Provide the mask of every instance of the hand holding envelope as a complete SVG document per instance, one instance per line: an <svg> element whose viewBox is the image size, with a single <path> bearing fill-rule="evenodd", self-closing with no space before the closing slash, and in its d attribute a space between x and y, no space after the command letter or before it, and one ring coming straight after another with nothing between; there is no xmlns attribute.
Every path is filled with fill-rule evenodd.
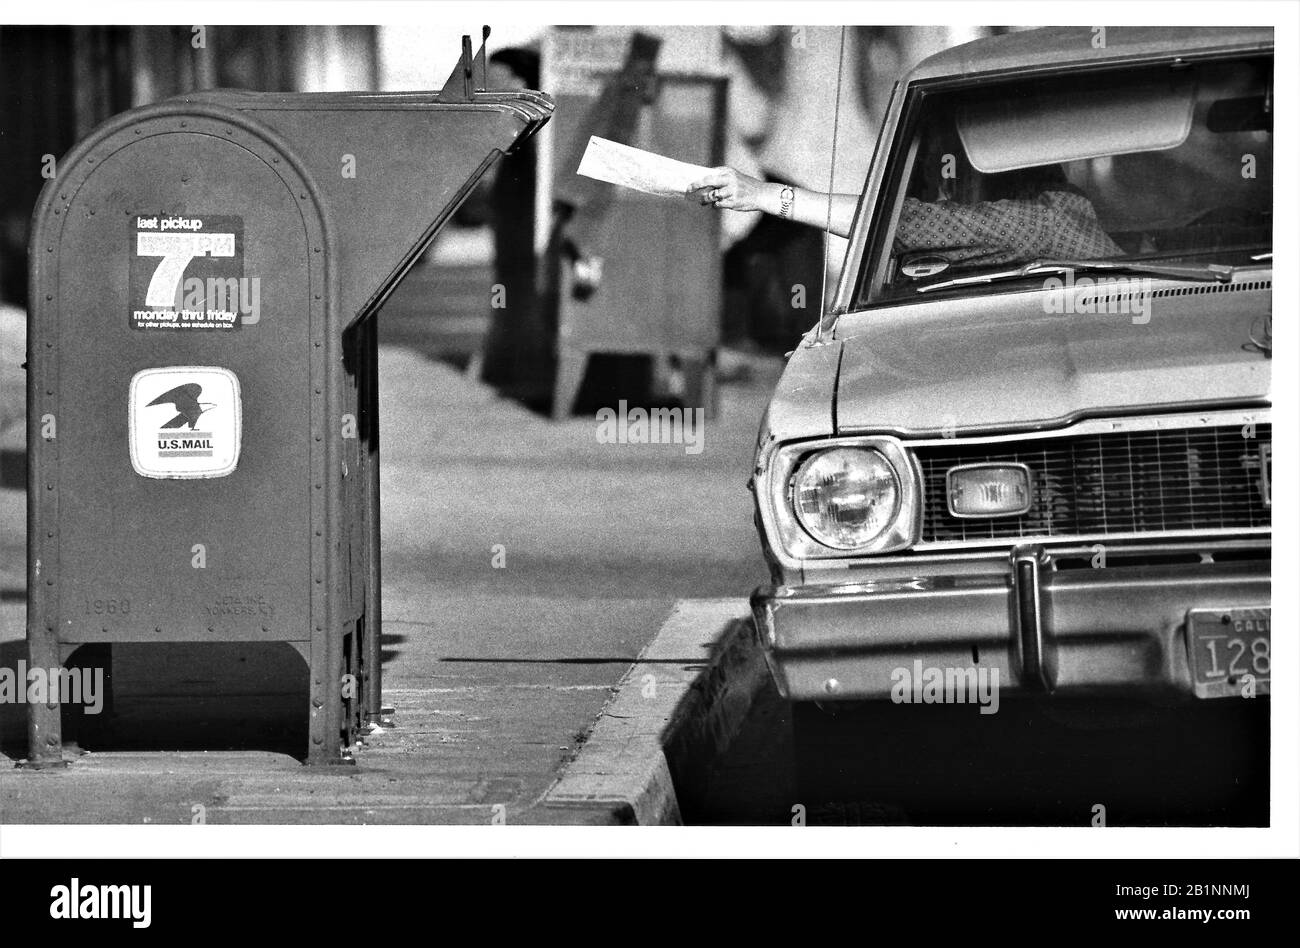
<svg viewBox="0 0 1300 948"><path fill-rule="evenodd" d="M577 170L578 174L653 195L681 197L687 193L689 185L710 174L712 169L675 160L650 152L592 136Z"/></svg>

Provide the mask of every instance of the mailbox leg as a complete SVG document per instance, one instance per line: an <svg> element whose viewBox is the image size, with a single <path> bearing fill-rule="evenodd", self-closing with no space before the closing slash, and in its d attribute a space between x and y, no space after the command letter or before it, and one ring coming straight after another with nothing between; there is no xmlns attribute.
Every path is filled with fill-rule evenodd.
<svg viewBox="0 0 1300 948"><path fill-rule="evenodd" d="M337 694L337 689L331 689L328 684L332 676L328 673L329 664L321 635L313 635L311 642L297 642L291 643L309 666L309 716L308 721L309 743L306 756L306 764L328 763L332 757L338 757L337 730L330 725L337 720L337 711L332 714L330 710Z"/></svg>
<svg viewBox="0 0 1300 948"><path fill-rule="evenodd" d="M368 452L368 571L365 604L366 615L363 660L365 671L363 686L363 715L370 729L383 726L382 679L381 554L380 433L378 374L377 320L373 318L366 321L365 333L364 384L362 396L368 417L368 442L365 448Z"/></svg>
<svg viewBox="0 0 1300 948"><path fill-rule="evenodd" d="M27 706L29 747L26 766L35 769L66 766L62 751L61 706L57 687L51 682L51 689L43 701L29 702ZM60 650L54 635L46 630L28 627L28 662L30 668L50 670L60 667Z"/></svg>

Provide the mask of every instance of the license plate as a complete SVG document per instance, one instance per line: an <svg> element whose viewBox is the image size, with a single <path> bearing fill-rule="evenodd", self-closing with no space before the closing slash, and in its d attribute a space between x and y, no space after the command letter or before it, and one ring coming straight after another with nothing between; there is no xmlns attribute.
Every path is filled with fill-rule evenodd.
<svg viewBox="0 0 1300 948"><path fill-rule="evenodd" d="M1271 609L1266 607L1219 609L1193 609L1187 613L1188 646L1194 689L1197 696L1203 698L1240 697L1269 694L1271 674Z"/></svg>

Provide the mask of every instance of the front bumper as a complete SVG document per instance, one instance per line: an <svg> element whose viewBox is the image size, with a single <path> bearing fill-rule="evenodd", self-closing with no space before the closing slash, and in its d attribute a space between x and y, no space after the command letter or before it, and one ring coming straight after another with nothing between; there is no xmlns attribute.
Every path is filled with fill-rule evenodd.
<svg viewBox="0 0 1300 948"><path fill-rule="evenodd" d="M995 669L1001 692L1078 693L1105 690L1151 695L1194 695L1185 626L1188 610L1268 607L1271 598L1270 565L1266 549L1252 558L1155 563L1062 569L1051 549L1023 547L1000 559L997 569L983 573L943 572L941 561L932 560L915 577L790 587L763 587L750 600L764 651L782 695L790 699L823 701L888 699L902 668Z"/></svg>

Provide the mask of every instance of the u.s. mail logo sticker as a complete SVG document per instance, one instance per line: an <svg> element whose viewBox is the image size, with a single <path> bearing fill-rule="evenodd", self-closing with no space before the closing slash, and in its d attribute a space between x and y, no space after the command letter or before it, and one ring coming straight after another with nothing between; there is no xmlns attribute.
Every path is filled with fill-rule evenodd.
<svg viewBox="0 0 1300 948"><path fill-rule="evenodd" d="M224 367L200 366L169 366L141 370L132 377L129 392L129 430L131 462L136 472L144 477L172 479L213 478L230 474L237 466L241 445L242 408L240 388L236 375Z"/></svg>

